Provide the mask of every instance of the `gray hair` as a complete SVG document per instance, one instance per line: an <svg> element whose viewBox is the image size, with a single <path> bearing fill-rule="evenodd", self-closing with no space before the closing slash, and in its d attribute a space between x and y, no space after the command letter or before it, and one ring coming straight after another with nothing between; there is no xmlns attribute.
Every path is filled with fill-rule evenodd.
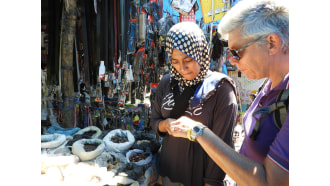
<svg viewBox="0 0 330 186"><path fill-rule="evenodd" d="M256 38L262 36L266 36L273 33L277 34L281 39L281 47L283 52L286 53L289 51L289 7L281 1L273 0L242 0L237 3L233 8L228 11L221 21L218 27L219 33L225 38L227 38L229 33L234 30L240 29L242 38L252 37ZM265 43L265 38L259 42L260 44Z"/></svg>

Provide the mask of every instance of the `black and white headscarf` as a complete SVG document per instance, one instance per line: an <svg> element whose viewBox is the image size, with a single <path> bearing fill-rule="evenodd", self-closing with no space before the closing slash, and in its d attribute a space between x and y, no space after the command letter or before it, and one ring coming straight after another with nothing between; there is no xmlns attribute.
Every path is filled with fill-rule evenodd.
<svg viewBox="0 0 330 186"><path fill-rule="evenodd" d="M182 75L171 65L170 70L171 75L178 81L179 81L179 85L181 90L182 91L185 86L190 86L195 85L202 81L205 77L209 68L209 63L210 61L208 53L208 47L206 39L204 34L200 27L196 24L192 22L181 22L173 26L172 26L167 35L166 40L166 46L165 51L168 53L169 61L171 61L172 50L175 48L179 50L183 53L191 57L198 62L201 68L199 74L192 80L188 80L184 79Z"/></svg>

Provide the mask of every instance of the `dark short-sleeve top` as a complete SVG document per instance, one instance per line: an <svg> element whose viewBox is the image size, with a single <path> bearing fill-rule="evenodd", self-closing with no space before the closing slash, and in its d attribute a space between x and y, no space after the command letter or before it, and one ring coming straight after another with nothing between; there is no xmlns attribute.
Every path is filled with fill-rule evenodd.
<svg viewBox="0 0 330 186"><path fill-rule="evenodd" d="M173 137L166 133L159 132L158 127L159 122L169 117L174 104L173 94L170 91L170 75L168 74L162 78L158 86L154 102L152 106L151 123L152 127L163 139L160 155L159 170L159 175L169 177L172 182L180 182L187 186L201 186L205 183L213 185L223 185L223 181L225 174L219 167L205 152L197 142L192 142L187 139ZM196 107L188 107L184 115L204 124L229 145L233 148L232 138L232 134L237 115L237 103L235 95L235 89L232 83L230 83L224 74L209 71L202 85L203 87L208 82L208 78L212 79L214 88L204 89L206 91L199 91L202 95L203 99Z"/></svg>

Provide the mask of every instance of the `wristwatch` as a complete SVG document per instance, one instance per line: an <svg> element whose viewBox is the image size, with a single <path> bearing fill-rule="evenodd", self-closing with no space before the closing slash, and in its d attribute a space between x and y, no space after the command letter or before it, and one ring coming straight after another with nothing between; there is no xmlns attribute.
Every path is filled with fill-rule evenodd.
<svg viewBox="0 0 330 186"><path fill-rule="evenodd" d="M202 134L203 133L203 129L207 126L202 125L204 124L198 123L191 129L190 134L190 139L191 141L195 141L197 137L198 136Z"/></svg>

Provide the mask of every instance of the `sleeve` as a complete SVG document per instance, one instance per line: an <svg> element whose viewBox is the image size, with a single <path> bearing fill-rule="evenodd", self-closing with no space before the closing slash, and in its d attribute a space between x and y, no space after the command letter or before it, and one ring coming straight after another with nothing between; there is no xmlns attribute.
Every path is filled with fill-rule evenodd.
<svg viewBox="0 0 330 186"><path fill-rule="evenodd" d="M289 111L288 111L286 120L285 121L281 129L278 133L274 141L270 147L270 149L267 155L267 159L268 158L285 171L288 172L289 172Z"/></svg>
<svg viewBox="0 0 330 186"><path fill-rule="evenodd" d="M167 134L166 133L160 132L158 128L159 124L159 122L165 119L167 119L162 117L161 108L162 101L164 92L163 93L167 80L169 81L169 76L164 76L159 83L156 92L153 105L152 106L152 110L151 114L150 123L152 128L159 136L163 137Z"/></svg>
<svg viewBox="0 0 330 186"><path fill-rule="evenodd" d="M236 123L237 115L237 102L234 89L230 83L226 81L217 91L216 95L216 100L215 107L213 113L213 123L210 129L226 143L233 148L232 135L233 129ZM219 174L223 178L225 177L225 173L221 169L208 155L206 161L206 165L204 181L209 184L214 185L219 185Z"/></svg>

